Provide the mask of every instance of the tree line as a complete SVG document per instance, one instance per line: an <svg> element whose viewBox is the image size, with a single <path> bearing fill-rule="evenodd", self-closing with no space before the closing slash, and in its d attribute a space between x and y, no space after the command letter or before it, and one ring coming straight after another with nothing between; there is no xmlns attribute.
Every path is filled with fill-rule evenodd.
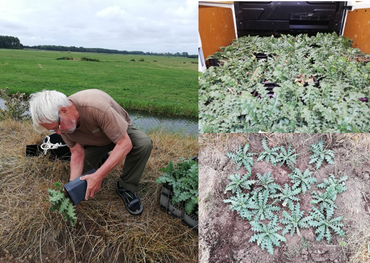
<svg viewBox="0 0 370 263"><path fill-rule="evenodd" d="M96 48L88 48L71 46L67 47L67 46L45 45L38 45L36 46L24 46L24 48L28 48L44 50L48 50L78 52L86 52L107 53L121 54L128 55L146 55L167 56L176 56L192 58L197 58L197 55L189 55L188 52L184 52L180 53L181 52L172 53L168 52L164 53L151 52L135 51L125 51L127 50L121 51L112 49Z"/></svg>
<svg viewBox="0 0 370 263"><path fill-rule="evenodd" d="M171 53L170 52L164 53L151 52L135 51L125 51L127 50L121 51L112 49L96 48L89 48L70 46L69 47L65 46L49 45L45 45L29 46L21 44L18 38L9 36L0 36L0 48L17 48L21 49L25 48L34 49L46 50L78 52L85 52L108 53L120 54L131 55L145 55L168 56L175 56L193 58L197 58L197 55L189 55L188 52L184 52L180 53L181 52Z"/></svg>

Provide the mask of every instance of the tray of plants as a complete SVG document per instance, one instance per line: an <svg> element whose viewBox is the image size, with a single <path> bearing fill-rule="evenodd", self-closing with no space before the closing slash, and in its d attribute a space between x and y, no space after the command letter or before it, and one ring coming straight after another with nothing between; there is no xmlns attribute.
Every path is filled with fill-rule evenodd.
<svg viewBox="0 0 370 263"><path fill-rule="evenodd" d="M181 162L174 165L172 161L169 162L168 166L160 169L162 176L157 179L155 183L162 183L162 186L160 200L160 207L174 217L181 218L183 223L196 231L198 230L198 166L197 157L188 160L180 158Z"/></svg>
<svg viewBox="0 0 370 263"><path fill-rule="evenodd" d="M341 133L368 132L370 128L370 119L366 117L370 112L370 107L368 100L370 93L370 63L365 64L357 58L361 57L365 59L367 55L360 50L352 47L352 40L333 33L318 33L314 36L309 36L305 34L295 35L283 35L276 37L243 36L239 38L227 47L222 47L214 54L218 59L223 61L224 65L217 68L209 67L199 79L199 133L252 133L261 132L298 133L321 133L330 132ZM275 54L274 56L258 60L254 54Z"/></svg>

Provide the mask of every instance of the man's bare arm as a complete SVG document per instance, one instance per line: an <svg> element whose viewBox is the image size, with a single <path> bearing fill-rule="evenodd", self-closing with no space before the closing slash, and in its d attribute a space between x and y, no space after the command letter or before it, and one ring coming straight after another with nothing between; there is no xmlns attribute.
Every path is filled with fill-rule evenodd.
<svg viewBox="0 0 370 263"><path fill-rule="evenodd" d="M132 149L132 143L127 133L117 142L117 143L111 152L108 159L104 163L95 173L91 174L81 177L81 180L86 180L88 185L85 198L87 201L89 197L93 197L100 189L102 181L108 174L111 170L123 161L123 160Z"/></svg>
<svg viewBox="0 0 370 263"><path fill-rule="evenodd" d="M81 144L76 143L72 148L70 148L71 153L70 172L70 181L80 176L81 176L83 169L84 165L85 151Z"/></svg>

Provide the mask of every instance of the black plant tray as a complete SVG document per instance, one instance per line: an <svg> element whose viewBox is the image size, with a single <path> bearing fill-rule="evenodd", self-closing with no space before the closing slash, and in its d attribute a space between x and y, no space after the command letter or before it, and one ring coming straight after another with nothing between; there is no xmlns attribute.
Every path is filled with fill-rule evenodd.
<svg viewBox="0 0 370 263"><path fill-rule="evenodd" d="M209 64L209 66L213 66L217 67L222 63L216 58L212 58L207 60Z"/></svg>
<svg viewBox="0 0 370 263"><path fill-rule="evenodd" d="M198 215L197 215L194 213L190 214L190 215L185 212L182 220L183 224L184 224L191 228L198 233ZM198 210L198 207L195 209Z"/></svg>
<svg viewBox="0 0 370 263"><path fill-rule="evenodd" d="M65 188L66 192L71 199L74 204L75 205L76 205L85 199L87 184L86 180L80 180L81 176L94 173L96 171L95 169L91 169L91 170L85 173L79 177L71 181L64 185L64 190Z"/></svg>
<svg viewBox="0 0 370 263"><path fill-rule="evenodd" d="M174 194L172 190L172 187L167 184L163 184L162 186L160 200L160 205L161 209L169 214L173 217L182 219L182 223L190 228L191 228L196 232L198 233L198 216L195 214L188 215L185 210L183 204L172 204L172 197Z"/></svg>

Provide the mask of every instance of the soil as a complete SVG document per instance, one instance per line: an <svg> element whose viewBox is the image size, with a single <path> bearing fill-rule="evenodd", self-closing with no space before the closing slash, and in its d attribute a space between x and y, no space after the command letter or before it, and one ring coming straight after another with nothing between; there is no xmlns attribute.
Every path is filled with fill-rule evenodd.
<svg viewBox="0 0 370 263"><path fill-rule="evenodd" d="M219 136L215 139L213 134L201 134L199 138L200 145L199 156L199 246L200 262L219 263L236 262L247 263L292 262L296 263L321 262L334 262L339 263L350 262L351 253L346 246L348 237L352 230L358 227L359 222L369 221L370 193L369 187L370 165L365 156L369 156L369 150L361 147L353 148L352 141L340 135L326 134L247 134ZM314 228L301 229L301 237L296 234L292 237L289 233L284 236L288 241L280 243L280 247L275 246L273 255L262 249L255 242L248 243L254 233L249 222L241 218L236 211L231 211L223 201L232 195L230 191L224 192L225 187L229 184L228 176L236 173L243 174L247 173L243 165L237 172L235 162L227 157L224 153L236 151L241 144L242 148L247 142L250 146L249 152L259 153L264 151L262 145L262 138L266 138L270 147L283 146L287 149L290 143L299 155L296 166L303 172L307 168L313 172L311 176L317 177L318 183L311 185L311 190L298 196L301 200L300 205L306 216L312 209L310 191L323 191L315 186L332 173L337 178L348 176L346 183L347 190L339 195L334 203L339 207L335 211L334 217L343 216L343 220L345 236L341 237L333 233L331 241L327 243L326 239L317 242ZM264 161L258 162L255 155L252 174L249 179L256 180L256 174L270 172L274 178L275 182L283 186L286 183L292 186L288 175L292 171L285 165L273 165ZM315 164L308 164L311 153L307 150L311 144L319 142L320 138L324 139L326 148L335 151L335 164L329 164L324 161L322 166L316 171ZM283 211L288 209L278 204L282 209L276 213L280 219ZM280 222L279 226L284 227Z"/></svg>

